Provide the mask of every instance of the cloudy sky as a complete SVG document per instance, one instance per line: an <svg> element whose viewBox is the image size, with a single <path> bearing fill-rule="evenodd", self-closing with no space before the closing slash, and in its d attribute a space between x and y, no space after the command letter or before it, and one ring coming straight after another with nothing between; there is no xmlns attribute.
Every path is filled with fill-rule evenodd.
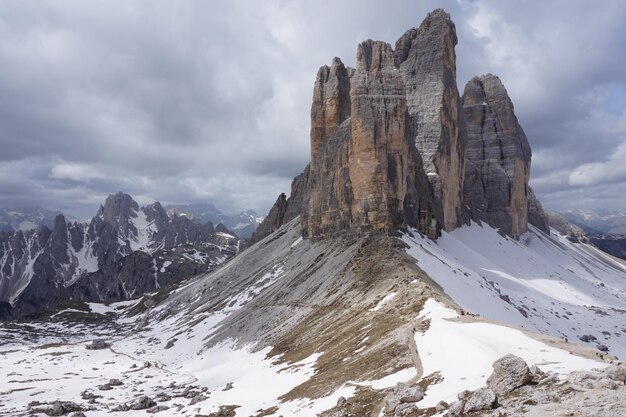
<svg viewBox="0 0 626 417"><path fill-rule="evenodd" d="M2 0L0 4L0 206L37 205L89 218L106 195L123 189L142 203L157 200L170 203L213 202L227 212L251 208L265 214L280 191L288 192L290 181L309 161L309 118L312 89L317 69L335 56L354 66L357 43L371 37L393 43L406 29L418 25L430 9L444 6L456 23L459 90L472 76L490 72L500 76L508 90L533 149L532 185L546 208L597 207L626 208L626 4L621 1L563 1L559 2L337 0L293 1L78 1Z"/></svg>

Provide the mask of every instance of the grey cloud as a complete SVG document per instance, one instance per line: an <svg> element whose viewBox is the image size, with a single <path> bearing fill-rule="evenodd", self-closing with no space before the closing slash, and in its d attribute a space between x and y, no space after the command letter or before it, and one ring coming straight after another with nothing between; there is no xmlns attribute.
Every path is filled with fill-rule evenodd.
<svg viewBox="0 0 626 417"><path fill-rule="evenodd" d="M624 199L608 197L600 191L609 186L599 173L615 165L615 155L626 140L623 117L626 100L626 26L626 8L621 1L605 2L599 8L588 2L557 1L528 4L494 1L348 1L284 2L144 1L131 2L29 1L0 1L0 174L0 205L31 204L66 210L83 216L93 213L103 196L122 189L142 199L181 203L211 200L227 210L255 209L265 213L280 191L288 191L292 177L300 172L309 159L309 115L312 86L318 68L338 55L347 65L354 65L356 45L369 37L393 43L407 29L418 24L434 7L446 7L456 23L460 41L457 47L459 88L474 75L491 72L501 76L516 106L517 113L534 150L533 183L545 206L565 206L569 198L578 203L624 205ZM598 179L585 184L569 174L591 168ZM612 187L621 187L622 176L612 176Z"/></svg>

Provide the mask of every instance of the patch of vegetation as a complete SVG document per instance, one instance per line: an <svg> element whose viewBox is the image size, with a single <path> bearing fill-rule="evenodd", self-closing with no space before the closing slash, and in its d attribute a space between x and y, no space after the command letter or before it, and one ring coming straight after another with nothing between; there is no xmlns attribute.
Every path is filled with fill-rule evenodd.
<svg viewBox="0 0 626 417"><path fill-rule="evenodd" d="M263 417L273 415L278 411L278 407L274 406L266 409L261 409L256 412L258 413L253 416L254 417Z"/></svg>

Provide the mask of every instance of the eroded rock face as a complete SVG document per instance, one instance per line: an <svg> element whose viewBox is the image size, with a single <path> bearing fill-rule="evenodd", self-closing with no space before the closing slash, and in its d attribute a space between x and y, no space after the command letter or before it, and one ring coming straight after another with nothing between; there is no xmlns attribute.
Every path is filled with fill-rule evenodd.
<svg viewBox="0 0 626 417"><path fill-rule="evenodd" d="M470 209L472 219L483 221L505 233L514 237L518 237L527 230L529 203L529 191L528 182L530 170L531 152L527 139L514 113L513 105L500 79L494 75L488 74L471 79L466 85L463 97L463 109L467 132L467 140L465 156L465 181L464 188L465 200Z"/></svg>
<svg viewBox="0 0 626 417"><path fill-rule="evenodd" d="M310 176L310 165L307 165L302 173L294 178L291 185L291 190L290 197L287 199L284 193L280 195L266 217L253 234L251 238L252 243L259 241L267 236L284 224L294 219L299 216L306 214L311 193Z"/></svg>
<svg viewBox="0 0 626 417"><path fill-rule="evenodd" d="M328 237L347 230L394 232L398 227L413 226L434 239L442 229L450 231L471 219L483 221L515 238L526 231L529 219L543 231L549 232L545 213L528 186L531 154L527 139L518 123L505 88L497 77L490 75L475 78L469 82L462 100L456 88L455 46L457 42L455 26L446 12L438 8L428 15L419 27L408 30L395 44L395 48L384 42L368 40L358 45L356 69L346 68L339 58L334 58L330 66L321 66L315 82L311 112L311 162L303 174L295 179L289 199L284 196L279 199L253 239L258 240L299 215L304 237Z"/></svg>
<svg viewBox="0 0 626 417"><path fill-rule="evenodd" d="M407 31L396 43L397 64L405 85L408 111L408 123L409 133L422 158L425 171L434 189L436 200L440 206L440 216L444 230L452 230L458 226L462 200L462 192L464 171L461 104L456 84L456 61L455 48L457 41L455 26L448 13L440 9L430 12L419 28Z"/></svg>
<svg viewBox="0 0 626 417"><path fill-rule="evenodd" d="M528 222L542 231L547 234L550 234L550 225L549 218L543 207L535 195L533 190L529 185L528 190Z"/></svg>

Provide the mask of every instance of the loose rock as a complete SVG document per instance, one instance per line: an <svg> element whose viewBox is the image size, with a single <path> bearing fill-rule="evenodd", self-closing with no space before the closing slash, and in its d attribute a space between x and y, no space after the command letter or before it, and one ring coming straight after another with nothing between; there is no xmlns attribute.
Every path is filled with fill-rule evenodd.
<svg viewBox="0 0 626 417"><path fill-rule="evenodd" d="M511 354L509 354L497 360L493 364L494 371L488 379L486 384L497 394L502 394L507 393L530 382L532 378L529 367L523 359Z"/></svg>

